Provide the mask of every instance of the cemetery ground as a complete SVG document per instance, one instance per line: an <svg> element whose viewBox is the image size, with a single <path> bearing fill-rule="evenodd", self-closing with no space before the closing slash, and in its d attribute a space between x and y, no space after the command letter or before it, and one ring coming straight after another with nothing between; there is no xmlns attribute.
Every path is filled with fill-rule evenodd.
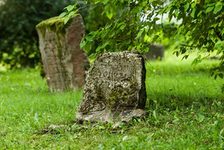
<svg viewBox="0 0 224 150"><path fill-rule="evenodd" d="M54 93L50 93L45 82L39 75L39 70L31 69L18 70L0 73L0 149L98 149L199 149L224 149L224 95L221 91L222 84L224 84L223 79L218 79L214 80L210 75L209 71L212 66L217 63L215 60L208 60L196 66L191 66L191 59L187 60L181 61L173 56L169 56L163 61L155 61L146 64L147 74L146 84L147 90L147 100L146 109L148 114L145 120L135 120L128 125L122 125L118 128L114 128L109 124L94 124L86 123L81 125L74 122L76 112L82 97L82 91ZM57 128L47 128L54 125L58 125Z"/></svg>

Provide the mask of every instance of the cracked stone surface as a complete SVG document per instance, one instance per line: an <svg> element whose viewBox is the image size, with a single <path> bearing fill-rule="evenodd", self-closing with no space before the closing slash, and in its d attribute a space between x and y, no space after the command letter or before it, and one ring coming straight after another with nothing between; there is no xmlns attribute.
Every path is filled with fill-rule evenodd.
<svg viewBox="0 0 224 150"><path fill-rule="evenodd" d="M125 51L126 52L120 52L106 53L98 57L94 63L89 70L86 76L86 83L84 87L84 91L83 100L80 105L79 109L76 115L77 120L83 121L98 122L110 122L114 123L121 122L128 122L136 117L139 118L143 117L145 115L145 111L144 111L146 99L145 79L146 69L145 71L144 61L143 57L139 54Z"/></svg>

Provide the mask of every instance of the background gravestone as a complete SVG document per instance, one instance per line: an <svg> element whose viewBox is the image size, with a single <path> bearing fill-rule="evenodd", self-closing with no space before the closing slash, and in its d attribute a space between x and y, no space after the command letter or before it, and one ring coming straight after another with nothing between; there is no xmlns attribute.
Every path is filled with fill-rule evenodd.
<svg viewBox="0 0 224 150"><path fill-rule="evenodd" d="M158 44L151 44L149 47L149 51L144 54L144 56L146 59L147 60L162 60L164 57L164 47L162 45Z"/></svg>
<svg viewBox="0 0 224 150"><path fill-rule="evenodd" d="M145 113L144 109L146 100L145 77L146 70L145 72L144 60L142 56L138 54L134 53L126 52L116 52L112 53L106 53L97 58L96 60L89 70L86 77L86 83L84 87L84 93L83 100L76 116L78 121L109 122L113 122L128 121L135 117L142 117Z"/></svg>
<svg viewBox="0 0 224 150"><path fill-rule="evenodd" d="M71 89L78 88L82 87L84 83L85 71L89 64L87 57L82 49L80 49L80 43L85 33L84 28L82 17L79 15L70 20L68 24L64 25L64 20L59 17L55 17L44 21L37 25L37 29L39 37L39 46L41 53L44 71L45 72L48 85L51 91L62 91L67 89Z"/></svg>

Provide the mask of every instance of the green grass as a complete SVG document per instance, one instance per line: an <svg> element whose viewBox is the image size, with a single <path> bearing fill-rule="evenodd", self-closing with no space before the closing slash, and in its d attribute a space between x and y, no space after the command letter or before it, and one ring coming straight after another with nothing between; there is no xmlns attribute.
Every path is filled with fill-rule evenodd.
<svg viewBox="0 0 224 150"><path fill-rule="evenodd" d="M111 125L95 124L88 124L80 125L74 123L75 117L75 113L82 97L82 91L58 93L49 93L45 82L39 75L38 70L27 69L0 73L0 149L97 149L137 149L141 150L146 149L224 149L224 96L221 91L221 87L223 83L223 79L219 79L215 80L209 76L209 69L217 62L213 61L207 61L197 66L192 66L190 61L180 61L174 57L170 57L162 62L151 62L146 64L147 72L147 78L146 82L147 90L147 103L146 108L149 114L145 120L136 120L128 125L123 125L119 128L113 129ZM51 124L60 125L66 125L53 131L47 128Z"/></svg>

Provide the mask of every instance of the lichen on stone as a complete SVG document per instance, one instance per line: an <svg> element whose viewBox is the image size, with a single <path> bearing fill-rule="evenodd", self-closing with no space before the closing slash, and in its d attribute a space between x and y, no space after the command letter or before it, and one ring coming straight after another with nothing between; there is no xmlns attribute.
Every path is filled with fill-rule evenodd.
<svg viewBox="0 0 224 150"><path fill-rule="evenodd" d="M126 51L122 52L104 53L96 59L94 63L88 71L86 76L86 80L83 93L83 100L76 115L76 119L79 121L102 122L110 122L114 123L121 122L127 122L131 120L136 117L139 118L144 117L146 113L144 109L146 101L145 78L145 74L146 72L144 64L144 58L139 54Z"/></svg>

